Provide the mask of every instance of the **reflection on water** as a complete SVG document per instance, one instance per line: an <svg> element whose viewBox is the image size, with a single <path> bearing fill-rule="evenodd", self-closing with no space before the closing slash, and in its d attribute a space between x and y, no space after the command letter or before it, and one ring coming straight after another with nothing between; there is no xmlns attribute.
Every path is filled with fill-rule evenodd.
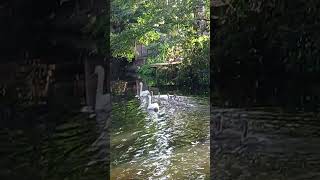
<svg viewBox="0 0 320 180"><path fill-rule="evenodd" d="M97 129L96 121L93 119L89 119L87 115L78 112L72 113L60 113L55 115L51 114L39 114L35 123L32 127L6 128L0 129L0 143L1 149L0 156L0 179L44 179L48 180L75 179L86 179L90 180L95 179L104 179L109 175L107 170L108 165L106 160L98 161L96 154L106 150L101 146L96 146L99 148L92 148L92 143L100 136Z"/></svg>
<svg viewBox="0 0 320 180"><path fill-rule="evenodd" d="M143 109L139 108L140 104L139 100L135 99L114 103L112 114L111 151L111 179L209 179L209 108L207 100L181 96L175 99L175 103L169 100L160 100L160 116L153 112L147 112Z"/></svg>
<svg viewBox="0 0 320 180"><path fill-rule="evenodd" d="M317 113L305 112L286 112L282 109L278 107L231 108L215 107L211 107L212 129L211 148L212 152L211 161L215 162L215 166L212 167L212 178L230 180L238 179L255 180L285 179L292 180L316 180L320 179L320 141L319 134L320 130L319 117ZM243 138L243 132L245 132L243 126L241 126L246 122L248 129L246 137Z"/></svg>

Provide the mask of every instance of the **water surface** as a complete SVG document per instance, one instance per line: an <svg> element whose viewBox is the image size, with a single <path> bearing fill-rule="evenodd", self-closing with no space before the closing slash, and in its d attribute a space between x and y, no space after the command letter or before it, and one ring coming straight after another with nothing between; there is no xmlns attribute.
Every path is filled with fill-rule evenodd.
<svg viewBox="0 0 320 180"><path fill-rule="evenodd" d="M44 179L48 180L75 179L79 180L84 179L90 180L95 179L104 179L109 176L108 168L108 161L106 157L107 146L101 146L101 142L106 140L102 138L95 118L88 118L88 114L84 114L79 112L73 112L69 111L59 113L53 112L38 113L32 117L35 119L16 117L19 127L2 127L0 130L0 144L1 148L0 153L0 179ZM27 109L18 113L22 116L28 116L36 109ZM100 143L94 144L98 138ZM28 124L23 126L20 124Z"/></svg>
<svg viewBox="0 0 320 180"><path fill-rule="evenodd" d="M134 179L209 179L209 109L208 100L204 98L199 98L180 96L174 101L169 102L165 100L160 101L160 116L152 112L148 112L143 108L139 108L141 102L135 98L133 98L113 104L112 119L111 146L111 179L125 180Z"/></svg>

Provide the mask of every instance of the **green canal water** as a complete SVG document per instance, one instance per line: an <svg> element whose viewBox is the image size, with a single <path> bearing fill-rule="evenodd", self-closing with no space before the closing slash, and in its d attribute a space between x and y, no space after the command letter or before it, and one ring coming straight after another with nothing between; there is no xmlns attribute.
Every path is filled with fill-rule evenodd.
<svg viewBox="0 0 320 180"><path fill-rule="evenodd" d="M209 107L207 98L186 97L174 106L164 102L160 104L160 111L164 113L159 118L155 113L150 113L140 107L140 100L134 98L113 102L112 120L110 132L111 144L108 146L109 139L101 138L101 129L97 125L97 120L84 113L80 113L77 109L73 111L66 109L60 112L54 112L33 107L19 110L7 124L3 120L0 130L0 179L7 180L23 179L42 180L98 180L108 179L110 174L111 179L144 179L172 179L176 180L183 179L209 179ZM109 174L109 160L106 152L110 152L111 173ZM110 131L104 129L107 138Z"/></svg>
<svg viewBox="0 0 320 180"><path fill-rule="evenodd" d="M160 116L153 112L149 112L140 107L140 101L136 98L131 98L114 103L113 102L111 140L111 180L148 179L172 179L176 180L193 179L209 179L210 175L210 157L209 153L210 141L209 137L210 125L209 100L206 98L179 96L180 100L175 103L169 103L165 100L160 101Z"/></svg>

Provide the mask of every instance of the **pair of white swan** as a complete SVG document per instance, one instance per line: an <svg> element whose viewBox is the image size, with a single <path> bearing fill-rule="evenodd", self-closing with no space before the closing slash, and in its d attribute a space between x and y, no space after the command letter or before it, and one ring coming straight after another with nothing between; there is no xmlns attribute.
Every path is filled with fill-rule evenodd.
<svg viewBox="0 0 320 180"><path fill-rule="evenodd" d="M110 106L110 98L111 100L110 94L103 94L103 88L105 72L103 67L100 65L99 65L95 67L95 70L93 75L98 75L97 83L96 96L95 111L108 110L108 108L112 108ZM92 107L88 106L86 106L81 109L81 112L86 112L93 113Z"/></svg>
<svg viewBox="0 0 320 180"><path fill-rule="evenodd" d="M139 84L140 86L139 97L142 101L143 98L147 98L147 110L158 112L159 110L159 104L157 103L152 103L152 96L151 96L149 91L148 90L142 91L143 85L143 84L141 81Z"/></svg>

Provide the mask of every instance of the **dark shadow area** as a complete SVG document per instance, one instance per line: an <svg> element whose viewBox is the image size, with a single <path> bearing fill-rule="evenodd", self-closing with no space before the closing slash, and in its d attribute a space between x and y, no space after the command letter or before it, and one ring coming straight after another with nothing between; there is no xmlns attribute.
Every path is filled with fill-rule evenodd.
<svg viewBox="0 0 320 180"><path fill-rule="evenodd" d="M46 1L36 0L25 1L21 0L1 0L0 5L0 125L1 152L0 159L0 179L109 179L109 120L111 108L110 94L110 67L108 30L109 26L109 5L107 1L97 0L88 1L80 0L50 0Z"/></svg>
<svg viewBox="0 0 320 180"><path fill-rule="evenodd" d="M319 77L320 73L319 54L318 46L319 42L318 28L319 2L315 1L288 0L272 1L229 1L225 2L212 0L211 5L212 35L211 58L211 179L261 179L319 179L320 161L320 138L319 134L320 126L319 120L320 86Z"/></svg>

